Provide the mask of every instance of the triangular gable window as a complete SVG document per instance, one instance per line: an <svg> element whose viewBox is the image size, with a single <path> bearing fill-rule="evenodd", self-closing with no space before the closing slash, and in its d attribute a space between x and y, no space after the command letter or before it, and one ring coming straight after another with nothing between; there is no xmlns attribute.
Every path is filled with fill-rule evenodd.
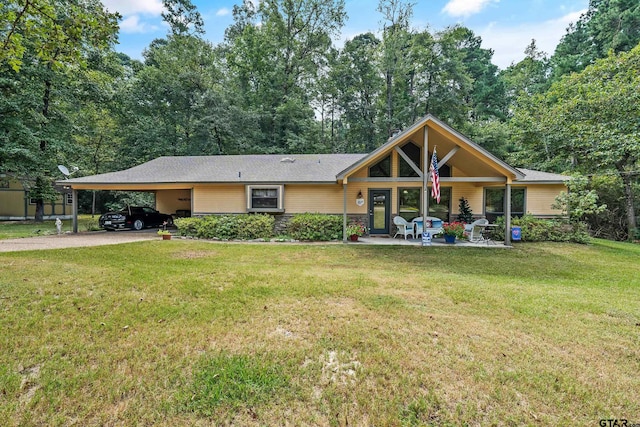
<svg viewBox="0 0 640 427"><path fill-rule="evenodd" d="M383 159L369 168L369 177L391 177L391 158L392 157L388 156Z"/></svg>
<svg viewBox="0 0 640 427"><path fill-rule="evenodd" d="M401 147L402 151L411 159L413 163L419 167L422 171L421 164L421 148L411 142L410 142ZM398 156L399 162L399 177L418 177L419 175L406 161L402 156Z"/></svg>

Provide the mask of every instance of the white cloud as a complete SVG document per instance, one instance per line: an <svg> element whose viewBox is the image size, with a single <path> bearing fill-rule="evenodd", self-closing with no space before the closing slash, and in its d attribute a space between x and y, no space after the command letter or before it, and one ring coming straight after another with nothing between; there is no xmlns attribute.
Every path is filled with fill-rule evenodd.
<svg viewBox="0 0 640 427"><path fill-rule="evenodd" d="M216 16L226 16L230 14L232 12L227 8L221 8L216 12Z"/></svg>
<svg viewBox="0 0 640 427"><path fill-rule="evenodd" d="M150 25L144 22L140 22L140 17L137 15L132 15L120 21L120 30L124 33L130 34L135 33L147 33L157 31L158 27L154 25Z"/></svg>
<svg viewBox="0 0 640 427"><path fill-rule="evenodd" d="M101 0L106 9L112 12L118 12L125 17L137 14L143 14L155 16L159 16L163 10L162 0Z"/></svg>
<svg viewBox="0 0 640 427"><path fill-rule="evenodd" d="M471 15L479 13L483 9L488 5L493 2L497 3L500 0L450 0L445 6L442 11L454 17L467 17Z"/></svg>
<svg viewBox="0 0 640 427"><path fill-rule="evenodd" d="M503 69L509 66L512 62L517 63L525 57L524 51L534 38L539 51L546 52L549 56L553 54L557 45L562 37L566 34L566 29L571 22L575 23L586 10L582 10L565 15L560 18L543 22L534 22L526 23L516 26L502 26L494 22L476 32L483 39L483 47L494 49L493 63Z"/></svg>

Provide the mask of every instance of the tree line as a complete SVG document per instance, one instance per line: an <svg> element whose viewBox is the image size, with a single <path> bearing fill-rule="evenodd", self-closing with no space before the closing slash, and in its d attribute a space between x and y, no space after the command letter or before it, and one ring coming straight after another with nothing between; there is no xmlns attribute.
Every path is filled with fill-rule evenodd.
<svg viewBox="0 0 640 427"><path fill-rule="evenodd" d="M431 112L509 163L520 167L583 175L587 183L573 191L598 195L590 209L577 209L572 201L573 214L589 221L596 235L624 239L634 234L640 148L639 111L640 4L634 0L590 0L588 11L569 27L552 55L540 51L532 39L524 59L501 70L491 62L493 51L483 47L481 38L462 25L435 31L413 28L413 4L404 0L380 0L377 7L381 21L377 32L359 34L338 47L335 41L347 19L343 0L264 0L258 3L246 0L233 7L233 24L226 29L223 43L213 44L203 38L203 19L189 0L165 0L163 17L170 29L165 37L152 41L139 61L116 51L119 15L107 12L98 0L11 0L0 6L0 172L23 180L40 204L54 196L51 183L59 177L56 164L77 165L85 175L123 169L163 155L215 155L219 154L369 152L384 143L390 136Z"/></svg>

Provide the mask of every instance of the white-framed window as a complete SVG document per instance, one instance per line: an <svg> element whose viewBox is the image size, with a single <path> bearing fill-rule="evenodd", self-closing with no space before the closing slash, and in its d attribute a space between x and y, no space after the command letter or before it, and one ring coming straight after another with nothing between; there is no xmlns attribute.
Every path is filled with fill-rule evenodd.
<svg viewBox="0 0 640 427"><path fill-rule="evenodd" d="M66 201L66 205L70 205L69 206L73 204L73 194L71 193L66 193L65 196Z"/></svg>
<svg viewBox="0 0 640 427"><path fill-rule="evenodd" d="M283 201L284 189L284 185L250 185L246 187L247 189L247 212L284 212L284 205Z"/></svg>

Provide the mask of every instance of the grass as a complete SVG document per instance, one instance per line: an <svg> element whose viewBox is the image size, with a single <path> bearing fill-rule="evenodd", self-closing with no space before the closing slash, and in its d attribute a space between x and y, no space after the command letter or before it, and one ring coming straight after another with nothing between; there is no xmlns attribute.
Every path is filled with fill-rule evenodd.
<svg viewBox="0 0 640 427"><path fill-rule="evenodd" d="M31 220L25 221L0 221L0 240L17 238L32 237L42 235L52 235L57 233L55 219L41 222L36 222ZM93 218L89 215L78 215L78 227L79 231L90 231L98 229L98 215ZM72 219L63 220L62 232L72 232Z"/></svg>
<svg viewBox="0 0 640 427"><path fill-rule="evenodd" d="M623 418L640 423L640 282L638 245L601 241L588 245L560 244L519 244L513 250L461 249L343 245L229 244L174 240L99 247L0 254L0 418L12 425L330 425L596 425L600 419Z"/></svg>

